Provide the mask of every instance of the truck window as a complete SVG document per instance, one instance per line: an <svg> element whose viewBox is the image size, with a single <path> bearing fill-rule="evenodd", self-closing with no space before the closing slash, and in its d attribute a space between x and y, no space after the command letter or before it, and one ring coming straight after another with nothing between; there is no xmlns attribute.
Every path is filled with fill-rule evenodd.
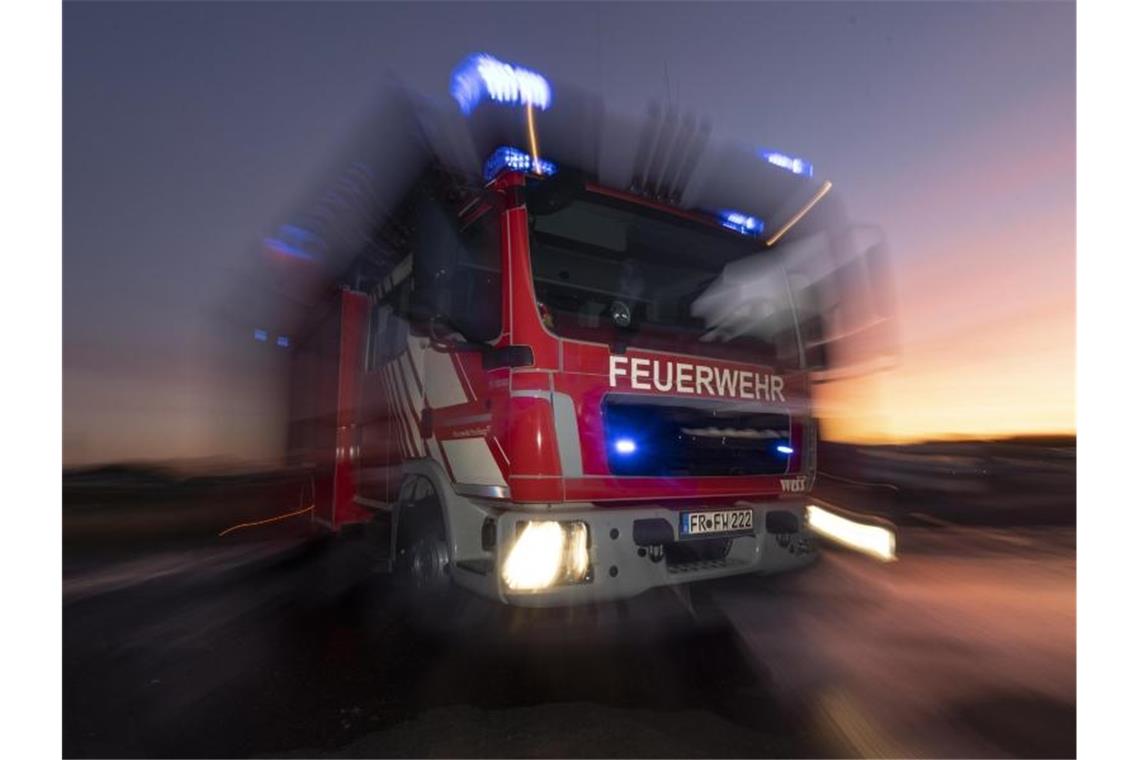
<svg viewBox="0 0 1140 760"><path fill-rule="evenodd" d="M531 217L531 251L535 290L543 320L556 335L583 340L678 352L783 367L800 367L799 340L785 275L775 256L761 250L759 241L642 206L590 194L553 213Z"/></svg>
<svg viewBox="0 0 1140 760"><path fill-rule="evenodd" d="M414 312L418 320L441 317L471 341L491 341L501 333L501 269L498 214L488 211L461 227L449 211L432 200L426 200L419 209L416 240L414 282Z"/></svg>
<svg viewBox="0 0 1140 760"><path fill-rule="evenodd" d="M489 210L468 223L462 230L463 251L466 255L460 266L456 284L458 300L469 320L469 336L484 341L491 341L502 332L502 289L499 214Z"/></svg>

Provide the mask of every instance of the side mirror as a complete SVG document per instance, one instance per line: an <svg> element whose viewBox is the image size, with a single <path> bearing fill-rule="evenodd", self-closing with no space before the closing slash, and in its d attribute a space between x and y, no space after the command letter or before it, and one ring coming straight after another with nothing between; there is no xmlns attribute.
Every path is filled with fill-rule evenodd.
<svg viewBox="0 0 1140 760"><path fill-rule="evenodd" d="M586 178L582 172L571 168L567 168L527 189L526 200L528 212L537 216L552 214L563 209L584 193L586 189Z"/></svg>

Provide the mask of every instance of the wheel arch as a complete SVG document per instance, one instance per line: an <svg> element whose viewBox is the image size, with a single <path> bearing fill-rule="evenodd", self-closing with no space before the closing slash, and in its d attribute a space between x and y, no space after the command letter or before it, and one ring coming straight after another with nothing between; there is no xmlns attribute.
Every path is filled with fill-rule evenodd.
<svg viewBox="0 0 1140 760"><path fill-rule="evenodd" d="M416 497L418 483L428 483L436 495L442 517L449 562L453 570L464 560L486 559L489 552L482 547L482 524L488 518L497 518L499 511L495 505L476 500L456 492L448 476L439 463L431 459L416 459L403 464L399 494L393 509L392 556L396 556L401 514ZM453 580L460 585L486 594L487 590L482 588L490 579L469 578L466 572L452 572Z"/></svg>

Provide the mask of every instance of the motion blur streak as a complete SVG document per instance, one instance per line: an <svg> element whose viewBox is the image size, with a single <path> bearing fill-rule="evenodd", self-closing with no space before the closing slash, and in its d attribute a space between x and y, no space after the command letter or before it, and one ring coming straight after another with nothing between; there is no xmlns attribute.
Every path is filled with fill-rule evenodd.
<svg viewBox="0 0 1140 760"><path fill-rule="evenodd" d="M867 554L883 561L892 561L896 559L895 548L895 537L893 532L883 527L863 524L850 520L828 511L816 505L808 505L807 510L809 527L817 533L844 546Z"/></svg>
<svg viewBox="0 0 1140 760"><path fill-rule="evenodd" d="M832 187L831 181L826 181L817 193L809 200L807 204L773 235L767 242L768 247L774 245L828 193Z"/></svg>
<svg viewBox="0 0 1140 760"><path fill-rule="evenodd" d="M536 174L541 174L541 163L535 126L533 109L532 105L528 103L526 107L526 115L530 150L533 160L533 166Z"/></svg>
<svg viewBox="0 0 1140 760"><path fill-rule="evenodd" d="M218 533L218 537L224 536L231 532L244 528L254 527L278 522L288 518L311 512L315 505L310 506L291 512L257 521L236 524Z"/></svg>

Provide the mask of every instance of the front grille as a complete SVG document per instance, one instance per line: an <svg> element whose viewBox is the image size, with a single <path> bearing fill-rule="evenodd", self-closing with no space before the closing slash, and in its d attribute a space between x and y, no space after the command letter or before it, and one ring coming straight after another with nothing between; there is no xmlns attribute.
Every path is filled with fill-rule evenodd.
<svg viewBox="0 0 1140 760"><path fill-rule="evenodd" d="M604 401L603 410L607 444L607 459L611 472L616 475L672 477L730 475L766 475L787 473L790 456L776 447L790 447L790 420L787 414L741 409L741 403L698 399L684 401L633 395L610 394Z"/></svg>

